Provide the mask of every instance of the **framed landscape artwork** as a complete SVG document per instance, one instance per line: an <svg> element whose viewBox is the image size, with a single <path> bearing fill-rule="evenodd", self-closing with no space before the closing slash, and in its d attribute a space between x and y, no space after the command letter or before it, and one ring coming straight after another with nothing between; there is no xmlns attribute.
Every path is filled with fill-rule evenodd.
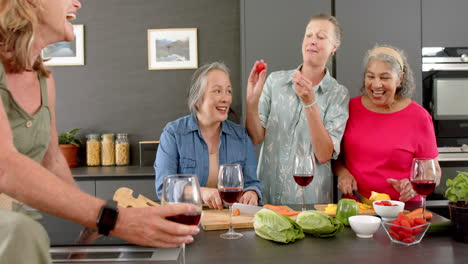
<svg viewBox="0 0 468 264"><path fill-rule="evenodd" d="M49 45L42 50L42 56L45 60L45 65L52 66L67 66L84 65L84 25L73 25L74 30L75 38L72 42L59 42Z"/></svg>
<svg viewBox="0 0 468 264"><path fill-rule="evenodd" d="M148 29L148 66L149 70L183 69L194 69L198 67L197 42L197 28L176 28L174 29Z"/></svg>

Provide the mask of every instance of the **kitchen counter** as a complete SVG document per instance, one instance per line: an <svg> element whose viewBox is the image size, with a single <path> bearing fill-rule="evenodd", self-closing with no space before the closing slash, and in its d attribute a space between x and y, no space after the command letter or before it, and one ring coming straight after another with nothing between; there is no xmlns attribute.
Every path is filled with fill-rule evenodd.
<svg viewBox="0 0 468 264"><path fill-rule="evenodd" d="M280 264L303 263L423 263L468 263L468 244L457 242L447 235L430 236L426 234L421 243L411 246L407 246L396 244L390 241L382 227L377 232L372 239L357 238L351 228L346 228L334 238L318 238L308 235L303 239L290 244L280 244L256 236L253 229L240 229L236 230L245 236L238 240L226 240L219 238L220 234L227 231L203 231L195 237L195 242L186 246L186 255L187 263L194 264L219 263L227 264L252 263L276 263Z"/></svg>
<svg viewBox="0 0 468 264"><path fill-rule="evenodd" d="M245 236L237 240L224 240L218 236L227 230L215 231L202 231L196 236L194 242L186 246L186 264L195 264L220 263L225 264L253 263L257 264L262 263L275 264L308 263L407 263L411 264L418 263L430 264L435 263L468 263L468 244L455 241L447 234L427 234L420 243L412 246L405 246L392 243L381 226L372 239L357 238L351 228L347 227L335 237L329 238L317 238L307 234L304 239L288 244L281 244L258 237L253 229L235 229ZM149 257L154 250L154 257L161 259L169 254L173 261L157 261L144 263L174 263L178 252L164 249L149 249L132 246L116 238L110 237L101 237L92 242L96 246L86 247L78 246L73 247L79 251L90 250L94 252L114 250L113 257L120 256L111 263L120 263L116 260L123 261L125 251L132 250L145 250ZM51 237L52 247L51 252L57 253L67 249L62 246L71 246L77 235L82 228L77 225L45 215L42 222ZM434 213L433 221L446 221L448 220Z"/></svg>

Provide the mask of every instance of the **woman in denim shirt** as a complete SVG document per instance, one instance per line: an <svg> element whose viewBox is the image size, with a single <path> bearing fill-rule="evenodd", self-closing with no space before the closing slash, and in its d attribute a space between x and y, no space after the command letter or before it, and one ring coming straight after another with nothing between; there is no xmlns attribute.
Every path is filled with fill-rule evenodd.
<svg viewBox="0 0 468 264"><path fill-rule="evenodd" d="M240 200L241 203L257 205L262 196L262 185L256 175L257 164L256 157L252 142L243 127L227 120L229 109L232 102L232 89L229 77L229 71L225 65L215 61L198 69L193 75L188 104L191 114L180 118L167 124L160 138L160 142L154 166L156 174L156 191L159 198L161 198L163 181L164 177L171 174L194 174L198 176L201 187L203 201L211 208L223 209L223 205L217 189L217 182L219 164L240 164L243 170L244 182L244 192Z"/></svg>

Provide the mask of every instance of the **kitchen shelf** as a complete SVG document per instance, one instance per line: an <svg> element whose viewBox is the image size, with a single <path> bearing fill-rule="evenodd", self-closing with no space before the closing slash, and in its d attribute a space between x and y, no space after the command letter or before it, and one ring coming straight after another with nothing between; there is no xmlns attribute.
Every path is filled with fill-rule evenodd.
<svg viewBox="0 0 468 264"><path fill-rule="evenodd" d="M72 168L71 171L74 178L83 178L114 177L127 177L138 176L142 177L146 176L150 176L154 177L155 173L154 168L149 166L145 167L133 166L116 166L102 167L104 166L96 167L86 167L82 167Z"/></svg>

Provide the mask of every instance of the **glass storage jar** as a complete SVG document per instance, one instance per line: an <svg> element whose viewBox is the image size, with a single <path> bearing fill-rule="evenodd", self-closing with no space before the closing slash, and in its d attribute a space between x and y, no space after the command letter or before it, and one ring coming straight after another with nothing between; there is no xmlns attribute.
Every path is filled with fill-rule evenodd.
<svg viewBox="0 0 468 264"><path fill-rule="evenodd" d="M120 133L116 135L115 148L116 165L121 166L129 165L130 157L129 158L130 152L130 147L128 139L128 134L126 133Z"/></svg>
<svg viewBox="0 0 468 264"><path fill-rule="evenodd" d="M98 134L89 134L85 137L87 138L86 147L86 156L87 166L97 166L101 165L101 148L100 135Z"/></svg>
<svg viewBox="0 0 468 264"><path fill-rule="evenodd" d="M104 134L100 137L102 138L101 145L102 154L101 157L101 162L102 166L114 166L115 164L115 151L114 134Z"/></svg>

